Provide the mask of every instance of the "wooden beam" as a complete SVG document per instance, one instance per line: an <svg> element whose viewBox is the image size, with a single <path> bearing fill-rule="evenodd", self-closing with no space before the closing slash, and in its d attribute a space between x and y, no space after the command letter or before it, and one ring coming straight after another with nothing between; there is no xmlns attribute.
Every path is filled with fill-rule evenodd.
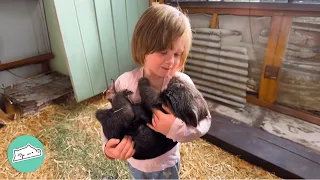
<svg viewBox="0 0 320 180"><path fill-rule="evenodd" d="M267 102L270 103L274 103L276 99L276 96L279 82L279 78L281 74L281 70L283 59L284 59L287 45L287 41L289 36L292 22L293 18L292 16L284 16L282 21L280 33L279 38L279 40L277 44L277 50L276 48L275 58L273 62L273 66L278 67L279 67L280 70L279 71L278 76L276 80L271 79L269 82L269 85L267 90L268 92L266 99Z"/></svg>
<svg viewBox="0 0 320 180"><path fill-rule="evenodd" d="M263 67L261 77L259 91L259 99L263 101L267 101L268 93L268 88L271 83L270 82L276 80L266 78L264 77L265 71L267 65L273 65L273 62L275 58L277 47L279 37L281 28L281 24L283 17L281 16L273 16L272 19L271 24L271 28L269 36L268 44L267 49L265 55Z"/></svg>
<svg viewBox="0 0 320 180"><path fill-rule="evenodd" d="M11 62L0 64L0 71L6 70L23 66L33 64L43 63L47 62L51 59L55 57L54 56L52 53L47 53L49 54L44 54L37 56L27 58L13 61Z"/></svg>
<svg viewBox="0 0 320 180"><path fill-rule="evenodd" d="M256 128L244 123L218 113L211 111L212 119L212 124L208 132L203 136L201 138L209 142L234 155L238 156L242 159L252 164L260 167L284 179L314 179L320 177L320 154L314 150L310 148L287 139L272 134L259 128Z"/></svg>
<svg viewBox="0 0 320 180"><path fill-rule="evenodd" d="M210 28L217 28L217 27L218 23L217 25L218 21L218 14L217 13L213 13L211 23Z"/></svg>
<svg viewBox="0 0 320 180"><path fill-rule="evenodd" d="M221 15L245 15L250 16L248 15L261 16L281 16L285 15L290 16L309 16L318 17L320 16L320 12L318 11L294 11L290 10L286 11L282 10L277 10L259 9L255 9L229 8L223 8L219 7L211 8L205 7L207 8L191 7L187 7L181 6L181 9L188 12L189 13L209 13L207 14L217 13Z"/></svg>
<svg viewBox="0 0 320 180"><path fill-rule="evenodd" d="M227 2L179 2L179 6L182 8L198 8L198 9L202 8L219 9L234 9L255 10L262 10L272 12L272 11L277 12L283 12L285 13L290 11L293 12L306 12L319 14L320 10L319 5L317 4L300 4L278 3L264 3L258 2L260 3L244 2L231 2L233 3ZM176 5L177 5L176 1L169 4Z"/></svg>
<svg viewBox="0 0 320 180"><path fill-rule="evenodd" d="M256 105L261 106L268 109L284 114L290 116L301 119L302 120L318 125L320 125L320 117L318 117L310 113L302 111L297 110L283 106L279 105L277 105L265 102L256 98L256 97L251 96L247 96L246 99L249 102Z"/></svg>

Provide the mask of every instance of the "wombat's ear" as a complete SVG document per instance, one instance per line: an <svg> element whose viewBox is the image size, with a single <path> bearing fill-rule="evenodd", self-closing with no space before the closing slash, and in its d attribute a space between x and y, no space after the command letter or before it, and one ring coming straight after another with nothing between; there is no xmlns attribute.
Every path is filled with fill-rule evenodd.
<svg viewBox="0 0 320 180"><path fill-rule="evenodd" d="M111 90L115 91L115 83L114 79L111 79L110 88L108 89L113 89Z"/></svg>
<svg viewBox="0 0 320 180"><path fill-rule="evenodd" d="M186 123L192 126L197 127L198 123L198 115L197 110L198 112L197 108L193 107L195 108L191 108L188 113L188 119L185 121L189 121Z"/></svg>

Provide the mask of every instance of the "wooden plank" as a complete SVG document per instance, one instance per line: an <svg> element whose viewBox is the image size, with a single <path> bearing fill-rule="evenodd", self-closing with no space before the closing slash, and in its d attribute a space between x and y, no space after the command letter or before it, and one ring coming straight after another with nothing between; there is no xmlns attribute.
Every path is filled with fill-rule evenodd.
<svg viewBox="0 0 320 180"><path fill-rule="evenodd" d="M86 59L82 40L75 7L73 0L66 1L64 0L55 0L55 7L58 20L66 54L68 66L69 66L69 73L71 78L76 99L79 102L93 96L93 90L91 84L89 72L86 62Z"/></svg>
<svg viewBox="0 0 320 180"><path fill-rule="evenodd" d="M129 47L129 51L130 55L132 54L131 47L132 37L135 26L140 16L140 12L139 5L138 7L139 1L140 0L126 0L126 13L128 29L128 35ZM135 61L134 63L132 56L129 60L131 61L132 67L133 68L137 67L136 66ZM142 4L143 6L143 4L141 0L140 2Z"/></svg>
<svg viewBox="0 0 320 180"><path fill-rule="evenodd" d="M263 67L261 76L259 92L259 99L264 100L262 101L267 101L268 93L268 88L270 84L271 79L264 78L264 76L266 65L272 65L275 57L278 41L280 33L280 29L282 20L282 17L280 16L273 16L272 19L271 24L271 28L269 36L268 44L265 55Z"/></svg>
<svg viewBox="0 0 320 180"><path fill-rule="evenodd" d="M128 29L127 23L126 12L125 0L113 0L111 1L112 9L113 21L114 25L115 35L116 44L120 74L124 73L124 72L132 70L131 56L129 50L129 45L127 29Z"/></svg>
<svg viewBox="0 0 320 180"><path fill-rule="evenodd" d="M48 54L44 54L27 58L16 60L9 62L0 64L0 71L11 69L27 65L34 64L43 63L47 62L51 59L55 57L54 56L52 53L46 53Z"/></svg>
<svg viewBox="0 0 320 180"><path fill-rule="evenodd" d="M95 12L94 3L92 0L75 0L75 4L77 15L81 36L82 41L85 55L86 62L88 69L88 73L90 78L91 84L93 91L93 95L97 95L106 89L107 87L106 74L105 76L100 45ZM76 73L81 73L80 71Z"/></svg>
<svg viewBox="0 0 320 180"><path fill-rule="evenodd" d="M264 16L275 16L273 15L281 16L285 15L290 16L309 16L318 17L320 16L320 12L316 11L294 11L290 10L288 11L274 10L256 9L252 9L246 8L248 9L230 8L223 8L219 7L205 8L189 7L181 6L181 8L189 13L207 13L211 14L213 13L217 13L221 15L229 15L227 14L236 15L245 15Z"/></svg>
<svg viewBox="0 0 320 180"><path fill-rule="evenodd" d="M97 17L97 24L98 28L102 54L105 73L106 73L108 85L109 86L111 79L117 79L119 75L119 69L117 51L116 47L115 34L114 30L112 12L111 5L111 1L109 0L95 0L96 13Z"/></svg>
<svg viewBox="0 0 320 180"><path fill-rule="evenodd" d="M280 113L297 118L301 119L314 124L319 125L320 125L320 117L318 117L310 113L302 111L300 111L290 108L284 106L278 105L273 104L262 101L252 96L248 96L247 95L246 100L251 103L262 107L267 108Z"/></svg>
<svg viewBox="0 0 320 180"><path fill-rule="evenodd" d="M42 74L26 79L18 82L11 86L6 87L4 90L5 97L6 97L12 101L15 108L15 112L19 111L17 112L22 116L35 113L56 99L73 92L73 90L70 81L70 77L53 72L54 73Z"/></svg>
<svg viewBox="0 0 320 180"><path fill-rule="evenodd" d="M278 3L266 3L258 2L260 3L244 2L231 2L233 3L227 2L179 2L179 6L183 7L184 8L203 8L230 9L236 9L257 10L262 10L272 12L270 11L281 12L285 12L283 13L290 11L316 13L316 12L320 13L319 5L315 4L300 4ZM171 3L173 5L177 5L176 1Z"/></svg>
<svg viewBox="0 0 320 180"><path fill-rule="evenodd" d="M290 179L297 178L314 179L320 177L320 155L310 149L283 138L278 137L260 129L252 127L241 122L236 122L230 118L212 111L212 125L207 134L202 137L202 138L235 155L240 155L241 158L253 164L261 167L270 172L274 173L281 178Z"/></svg>
<svg viewBox="0 0 320 180"><path fill-rule="evenodd" d="M210 28L216 28L218 24L218 14L217 13L213 13L211 23Z"/></svg>
<svg viewBox="0 0 320 180"><path fill-rule="evenodd" d="M280 34L279 36L279 40L277 44L277 50L276 48L275 58L273 62L273 66L279 67L281 69L282 64L286 50L287 44L287 40L289 36L292 22L293 17L291 16L284 16L283 19L281 26ZM279 70L278 76L276 80L271 79L269 82L269 85L267 90L268 92L266 99L266 102L273 103L275 102L278 86L280 74L281 74Z"/></svg>

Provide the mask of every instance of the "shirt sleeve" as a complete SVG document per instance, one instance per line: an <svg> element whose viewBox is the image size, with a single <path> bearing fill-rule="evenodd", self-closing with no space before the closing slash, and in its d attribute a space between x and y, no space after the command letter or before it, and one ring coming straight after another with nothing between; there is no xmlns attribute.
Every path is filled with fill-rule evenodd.
<svg viewBox="0 0 320 180"><path fill-rule="evenodd" d="M210 112L207 113L209 113L207 117L199 122L198 126L196 127L191 126L187 125L186 124L185 122L178 118L176 118L169 131L167 135L167 138L169 138L173 140L173 141L184 142L190 142L195 140L204 135L209 131L211 124L211 117Z"/></svg>
<svg viewBox="0 0 320 180"><path fill-rule="evenodd" d="M167 139L168 137L174 141L181 142L190 142L206 134L209 130L211 126L211 115L209 110L208 109L208 114L206 118L200 121L197 127L190 126L185 124L185 122L178 118L175 119L167 135ZM193 82L189 76L185 74L182 74L181 78L186 81L194 85L195 86Z"/></svg>

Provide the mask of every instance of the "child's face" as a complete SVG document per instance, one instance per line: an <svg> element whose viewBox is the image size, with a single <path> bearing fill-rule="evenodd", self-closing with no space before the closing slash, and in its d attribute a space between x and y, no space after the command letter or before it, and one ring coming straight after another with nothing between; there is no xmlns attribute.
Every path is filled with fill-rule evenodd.
<svg viewBox="0 0 320 180"><path fill-rule="evenodd" d="M144 67L156 75L161 77L165 77L168 75L172 76L173 74L179 70L181 56L184 50L184 40L183 38L179 38L174 44L173 42L173 47L171 50L170 48L166 50L161 52L157 52L150 54L146 55Z"/></svg>

